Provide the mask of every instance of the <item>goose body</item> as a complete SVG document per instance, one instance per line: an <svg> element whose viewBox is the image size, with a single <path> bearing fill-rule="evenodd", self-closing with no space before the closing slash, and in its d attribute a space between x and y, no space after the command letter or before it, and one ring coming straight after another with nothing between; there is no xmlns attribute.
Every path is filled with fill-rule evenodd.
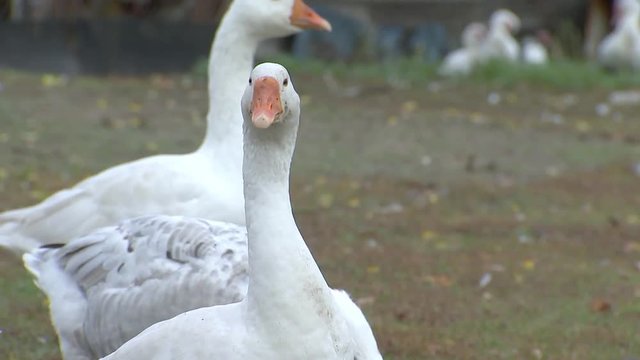
<svg viewBox="0 0 640 360"><path fill-rule="evenodd" d="M21 254L44 244L63 243L101 227L111 225L128 218L153 214L193 216L244 224L244 208L241 175L242 153L242 119L238 110L241 93L253 63L253 57L259 42L265 39L289 35L306 28L329 30L331 26L300 0L234 0L217 31L213 44L209 64L209 90L210 102L206 137L197 151L183 155L158 155L119 165L97 174L68 189L61 190L35 206L0 213L0 246Z"/></svg>
<svg viewBox="0 0 640 360"><path fill-rule="evenodd" d="M488 33L481 46L480 53L480 58L482 62L493 60L504 60L514 62L518 61L520 52L520 46L513 36L520 28L520 20L517 15L510 11L505 9L500 9L493 13L490 20Z"/></svg>
<svg viewBox="0 0 640 360"><path fill-rule="evenodd" d="M543 44L534 38L524 38L522 45L522 59L523 63L531 65L545 65L548 61L548 53L546 49Z"/></svg>
<svg viewBox="0 0 640 360"><path fill-rule="evenodd" d="M297 228L293 218L289 194L289 170L296 139L299 117L299 99L284 68L275 64L262 64L255 68L251 76L252 83L245 92L242 103L245 125L244 163L243 168L248 244L248 285L246 297L238 303L202 308L190 311L154 325L126 343L106 358L110 360L131 359L223 359L227 360L278 359L337 359L354 360L381 359L371 329L360 311L345 293L333 291L329 288Z"/></svg>
<svg viewBox="0 0 640 360"><path fill-rule="evenodd" d="M464 28L462 35L462 47L453 51L447 55L439 69L439 73L444 76L468 75L479 61L479 54L480 46L486 35L487 29L485 25L481 23L471 23Z"/></svg>
<svg viewBox="0 0 640 360"><path fill-rule="evenodd" d="M598 60L600 64L606 68L614 70L633 70L640 71L640 3L636 0L617 0L614 4L614 19L615 27L614 31L605 38L598 47Z"/></svg>

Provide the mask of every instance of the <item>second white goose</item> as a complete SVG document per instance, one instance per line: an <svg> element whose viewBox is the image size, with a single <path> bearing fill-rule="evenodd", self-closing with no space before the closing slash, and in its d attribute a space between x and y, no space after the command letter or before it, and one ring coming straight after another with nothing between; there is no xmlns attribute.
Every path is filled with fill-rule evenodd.
<svg viewBox="0 0 640 360"><path fill-rule="evenodd" d="M301 0L235 0L225 15L214 39L209 62L209 86L210 104L207 119L207 134L198 151L183 155L157 155L115 166L87 179L68 189L62 190L34 206L0 213L0 246L21 254L44 244L63 243L100 227L114 224L124 219L151 214L185 215L244 224L244 208L241 177L242 149L241 115L238 110L241 93L248 73L252 70L254 54L259 43L265 39L290 35L307 28L325 30L331 30L330 24L318 15Z"/></svg>
<svg viewBox="0 0 640 360"><path fill-rule="evenodd" d="M617 0L614 2L613 17L613 21L615 25L614 31L605 38L598 47L598 60L600 64L606 68L614 70L631 70L640 71L640 2L637 0Z"/></svg>

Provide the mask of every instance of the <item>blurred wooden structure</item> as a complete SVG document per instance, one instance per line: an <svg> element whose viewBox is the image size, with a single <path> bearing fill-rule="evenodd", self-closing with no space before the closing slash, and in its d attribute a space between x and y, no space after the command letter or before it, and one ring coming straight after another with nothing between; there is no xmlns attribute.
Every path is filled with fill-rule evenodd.
<svg viewBox="0 0 640 360"><path fill-rule="evenodd" d="M578 21L584 18L587 0L403 0L307 0L312 4L326 5L369 16L374 23L383 25L394 24L412 25L428 21L444 22L446 26L455 29L461 29L467 22L487 19L493 10L504 7L512 10L521 16L525 28L551 28L563 21L570 20ZM152 17L166 19L202 22L218 20L231 0L0 0L0 7L4 7L4 15L15 21L57 19L82 19L119 16Z"/></svg>
<svg viewBox="0 0 640 360"><path fill-rule="evenodd" d="M596 57L597 52L597 48L600 42L612 28L611 19L613 3L613 0L590 0L587 15L585 27L584 48L586 56L592 59Z"/></svg>
<svg viewBox="0 0 640 360"><path fill-rule="evenodd" d="M69 20L111 18L125 16L129 17L150 18L174 21L203 22L217 22L221 17L231 1L227 0L0 0L0 8L4 7L5 18L15 22L30 21Z"/></svg>
<svg viewBox="0 0 640 360"><path fill-rule="evenodd" d="M71 72L91 72L98 73L119 72L131 73L161 71L184 71L198 58L207 55L214 28L232 0L0 0L0 66L5 66ZM460 31L471 21L487 21L494 10L501 8L511 9L523 19L520 37L546 28L555 38L554 55L581 56L584 52L591 53L609 27L610 0L317 0L305 0L335 25L333 33L303 32L292 42L282 42L278 45L290 44L294 55L353 61L364 59L385 59L397 56L418 55L428 62L437 61L450 49L458 46Z"/></svg>

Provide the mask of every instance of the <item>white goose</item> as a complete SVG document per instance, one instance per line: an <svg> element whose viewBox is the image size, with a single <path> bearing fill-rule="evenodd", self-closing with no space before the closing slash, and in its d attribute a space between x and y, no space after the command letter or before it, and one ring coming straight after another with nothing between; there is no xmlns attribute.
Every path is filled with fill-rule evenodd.
<svg viewBox="0 0 640 360"><path fill-rule="evenodd" d="M500 9L493 13L490 20L488 33L483 42L480 51L480 55L481 61L485 62L494 59L500 59L515 62L519 60L520 48L518 42L513 38L513 34L518 32L520 28L520 21L519 17L509 10L505 9Z"/></svg>
<svg viewBox="0 0 640 360"><path fill-rule="evenodd" d="M466 75L470 73L479 60L479 55L480 47L487 33L487 26L481 23L475 22L467 25L463 31L461 38L463 47L448 54L443 61L443 63L439 69L439 74L446 76L453 76Z"/></svg>
<svg viewBox="0 0 640 360"><path fill-rule="evenodd" d="M290 166L296 139L300 113L299 100L286 70L278 64L261 64L254 69L242 100L242 108L245 121L243 171L248 238L248 286L246 297L239 303L197 309L156 324L126 343L105 359L223 359L227 360L312 359L381 359L371 330L362 313L345 293L333 291L329 288L302 237L293 218L289 194L289 180Z"/></svg>
<svg viewBox="0 0 640 360"><path fill-rule="evenodd" d="M213 219L241 224L245 222L241 175L242 151L241 115L238 110L241 91L253 64L253 57L259 42L265 39L289 35L306 28L331 30L330 24L318 15L301 0L235 0L224 17L213 42L209 66L209 89L210 99L206 137L198 150L187 155L158 155L115 166L87 179L68 189L62 190L34 206L8 211L0 214L0 246L21 254L44 244L63 243L100 227L114 224L124 219L151 214L176 214Z"/></svg>
<svg viewBox="0 0 640 360"><path fill-rule="evenodd" d="M640 2L637 0L617 0L614 5L613 21L615 24L615 30L605 38L598 47L598 60L601 65L607 68L615 70L635 70L640 71Z"/></svg>
<svg viewBox="0 0 640 360"><path fill-rule="evenodd" d="M525 37L522 42L522 50L521 59L523 63L530 65L544 65L548 63L548 53L546 47L535 37Z"/></svg>

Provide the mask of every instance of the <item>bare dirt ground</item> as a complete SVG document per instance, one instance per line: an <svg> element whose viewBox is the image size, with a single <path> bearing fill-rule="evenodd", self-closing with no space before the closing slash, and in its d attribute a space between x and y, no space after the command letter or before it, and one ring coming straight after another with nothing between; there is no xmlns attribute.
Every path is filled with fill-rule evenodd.
<svg viewBox="0 0 640 360"><path fill-rule="evenodd" d="M293 169L293 202L299 226L331 286L347 289L361 305L371 323L385 359L640 359L640 184L635 163L640 160L640 103L634 100L635 92L614 93L600 89L565 91L525 85L498 89L476 83L444 82L398 89L377 81L332 83L309 73L297 73L293 78L303 100L303 121ZM0 71L0 210L31 204L54 191L111 165L158 152L184 152L194 149L203 136L207 99L204 79L191 76L157 76L145 78L62 78ZM56 340L49 322L45 301L17 259L5 252L0 255L0 359L59 359Z"/></svg>

